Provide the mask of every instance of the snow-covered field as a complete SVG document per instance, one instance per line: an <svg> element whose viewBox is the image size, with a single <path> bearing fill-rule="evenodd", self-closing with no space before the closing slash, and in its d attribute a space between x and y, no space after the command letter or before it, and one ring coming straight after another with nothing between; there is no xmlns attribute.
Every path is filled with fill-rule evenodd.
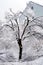
<svg viewBox="0 0 43 65"><path fill-rule="evenodd" d="M19 62L8 62L0 63L0 65L43 65L43 57L42 57L38 59L33 61L25 62L17 61Z"/></svg>

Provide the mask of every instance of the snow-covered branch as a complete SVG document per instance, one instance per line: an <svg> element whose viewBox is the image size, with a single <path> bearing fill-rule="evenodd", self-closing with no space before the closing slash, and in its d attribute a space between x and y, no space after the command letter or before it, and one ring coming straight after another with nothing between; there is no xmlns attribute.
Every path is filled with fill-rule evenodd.
<svg viewBox="0 0 43 65"><path fill-rule="evenodd" d="M23 36L27 27L29 23L28 16L27 18L27 22L25 27L24 28L23 32L21 36L21 40Z"/></svg>
<svg viewBox="0 0 43 65"><path fill-rule="evenodd" d="M25 27L22 36L23 37L23 40L29 37L32 36L32 35L36 37L38 35L38 37L42 37L43 35L40 32L39 33L33 30L33 28L36 26L37 27L38 26L39 28L43 29L43 24L41 22L43 21L37 18L39 18L43 17L43 16L37 17L33 19L32 21L29 22L29 25L26 26L26 28ZM23 37L24 34L26 33L26 35ZM39 22L40 22L40 23ZM33 30L33 31L32 30ZM36 33L35 33L36 32ZM40 35L40 36L39 35Z"/></svg>

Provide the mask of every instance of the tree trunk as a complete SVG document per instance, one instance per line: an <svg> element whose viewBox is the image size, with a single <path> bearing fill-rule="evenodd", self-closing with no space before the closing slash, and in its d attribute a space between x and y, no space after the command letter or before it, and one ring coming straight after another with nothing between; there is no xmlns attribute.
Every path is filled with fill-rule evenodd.
<svg viewBox="0 0 43 65"><path fill-rule="evenodd" d="M22 46L21 39L18 39L19 51L19 61L22 57Z"/></svg>

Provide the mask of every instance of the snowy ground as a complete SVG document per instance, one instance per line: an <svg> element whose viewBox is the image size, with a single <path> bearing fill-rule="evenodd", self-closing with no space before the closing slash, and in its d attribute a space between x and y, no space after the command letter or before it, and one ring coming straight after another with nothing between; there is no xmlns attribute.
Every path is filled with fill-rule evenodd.
<svg viewBox="0 0 43 65"><path fill-rule="evenodd" d="M25 62L8 62L0 63L0 65L43 65L43 57L42 57L38 59L33 61Z"/></svg>

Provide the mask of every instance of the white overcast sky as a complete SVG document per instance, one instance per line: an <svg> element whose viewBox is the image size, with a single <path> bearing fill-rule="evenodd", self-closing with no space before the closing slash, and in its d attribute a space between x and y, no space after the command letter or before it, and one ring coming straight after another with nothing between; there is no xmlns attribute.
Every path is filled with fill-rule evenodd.
<svg viewBox="0 0 43 65"><path fill-rule="evenodd" d="M16 13L18 11L23 11L25 9L26 5L29 1L32 1L39 4L43 5L43 0L0 0L0 20L4 18L5 14L5 12L9 10L9 8L13 8L11 9Z"/></svg>

